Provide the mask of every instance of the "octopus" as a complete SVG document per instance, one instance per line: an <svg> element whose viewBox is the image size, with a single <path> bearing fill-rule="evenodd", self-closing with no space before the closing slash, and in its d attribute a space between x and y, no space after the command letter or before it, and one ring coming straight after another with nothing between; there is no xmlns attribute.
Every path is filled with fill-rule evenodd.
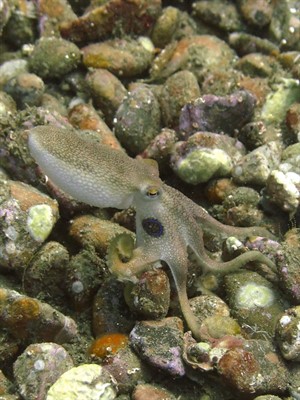
<svg viewBox="0 0 300 400"><path fill-rule="evenodd" d="M227 262L218 262L210 257L205 248L203 237L203 227L207 227L228 236L254 236L272 237L272 234L262 227L241 228L224 225L213 218L200 206L180 192L164 183L160 178L157 164L154 160L131 158L123 151L112 148L107 145L102 145L90 139L85 134L68 129L49 126L37 126L30 130L28 142L30 153L42 170L53 183L76 200L101 208L113 207L119 209L134 207L136 211L136 244L129 234L124 233L112 240L108 253L108 261L110 270L118 279L135 281L141 273L163 261L169 266L174 280L182 313L190 330L196 339L201 339L197 320L190 307L187 292L188 255L191 251L204 274L211 273L217 275L223 275L236 270L248 263L254 261L264 264L276 273L276 267L270 259L258 251L248 251Z"/></svg>

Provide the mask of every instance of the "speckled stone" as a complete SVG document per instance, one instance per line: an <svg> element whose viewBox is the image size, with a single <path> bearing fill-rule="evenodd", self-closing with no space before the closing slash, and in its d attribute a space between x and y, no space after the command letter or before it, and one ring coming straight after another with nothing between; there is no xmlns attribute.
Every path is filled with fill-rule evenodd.
<svg viewBox="0 0 300 400"><path fill-rule="evenodd" d="M282 147L281 143L277 141L274 141L259 147L249 153L243 157L237 162L232 170L232 174L234 181L241 185L258 185L260 186L265 185L267 180L273 169L279 165L280 161Z"/></svg>
<svg viewBox="0 0 300 400"><path fill-rule="evenodd" d="M40 39L36 44L34 49L29 59L29 69L42 78L60 78L75 69L79 65L81 58L81 53L79 49L75 44L60 38L51 37L47 38L46 37Z"/></svg>
<svg viewBox="0 0 300 400"><path fill-rule="evenodd" d="M188 103L200 97L200 89L197 80L195 76L192 72L184 70L185 71L180 71L174 74L167 79L162 88L161 93L159 100L161 106L162 118L164 125L170 128L176 128L178 125L180 112L183 106Z"/></svg>
<svg viewBox="0 0 300 400"><path fill-rule="evenodd" d="M66 316L48 304L31 297L23 295L14 290L1 288L0 291L0 324L14 337L21 340L25 344L37 342L54 342L60 344L72 340L77 334L77 326L75 322L72 318Z"/></svg>
<svg viewBox="0 0 300 400"><path fill-rule="evenodd" d="M242 29L243 24L239 13L236 5L229 2L220 0L206 1L202 1L193 2L193 14L202 21L219 29L226 32L239 31Z"/></svg>
<svg viewBox="0 0 300 400"><path fill-rule="evenodd" d="M16 103L18 108L22 109L28 106L38 106L41 104L45 86L41 78L35 74L24 73L16 76L11 79L5 84L4 88L5 92L12 96Z"/></svg>
<svg viewBox="0 0 300 400"><path fill-rule="evenodd" d="M159 319L165 317L168 313L170 302L170 286L168 276L163 270L158 269L156 270L147 271L140 276L138 282L134 284L128 283L125 289L125 299L132 312L140 316L140 318L149 319Z"/></svg>
<svg viewBox="0 0 300 400"><path fill-rule="evenodd" d="M286 304L282 298L280 293L271 283L256 272L244 271L230 274L224 277L224 286L227 300L233 316L247 333L252 338L270 339L274 337L275 333L275 328L277 320L284 310Z"/></svg>
<svg viewBox="0 0 300 400"><path fill-rule="evenodd" d="M243 342L243 346L229 349L218 362L217 369L222 378L228 384L235 390L244 395L249 395L272 392L284 392L287 387L289 378L288 371L284 363L277 355L275 350L269 342L264 340L249 340Z"/></svg>
<svg viewBox="0 0 300 400"><path fill-rule="evenodd" d="M133 393L132 394L132 400L146 400L150 399L155 400L176 400L177 397L167 390L158 386L149 384L140 384L138 385L137 385Z"/></svg>
<svg viewBox="0 0 300 400"><path fill-rule="evenodd" d="M161 127L160 124L161 114L159 104L151 89L144 85L138 87L128 94L116 112L114 122L114 131L121 144L130 152L136 154L143 151L160 131Z"/></svg>
<svg viewBox="0 0 300 400"><path fill-rule="evenodd" d="M82 48L83 58L83 64L88 68L103 68L107 69L112 73L119 77L134 77L139 75L146 71L149 68L154 56L154 48L152 42L147 38L140 38L139 40L129 39L114 39L98 43L93 43Z"/></svg>
<svg viewBox="0 0 300 400"><path fill-rule="evenodd" d="M31 296L37 296L43 291L46 295L43 300L50 300L54 298L56 303L57 302L65 301L65 281L61 278L65 276L66 270L69 260L69 254L66 248L58 242L50 241L45 244L36 254L34 258L26 270L24 277L23 284L27 294Z"/></svg>
<svg viewBox="0 0 300 400"><path fill-rule="evenodd" d="M152 64L150 75L152 79L160 79L168 77L178 70L188 70L194 73L198 81L202 81L207 74L220 69L224 71L230 67L234 61L235 55L234 51L223 41L215 36L211 35L199 35L195 34L183 38L177 42L173 43L166 47L165 51L160 53Z"/></svg>
<svg viewBox="0 0 300 400"><path fill-rule="evenodd" d="M120 80L110 72L106 69L97 68L87 74L86 79L88 86L89 86L94 105L103 112L106 117L108 121L112 122L113 117L125 96L127 95L127 91Z"/></svg>
<svg viewBox="0 0 300 400"><path fill-rule="evenodd" d="M300 306L296 306L285 311L283 315L279 319L276 326L276 339L280 349L283 356L287 360L296 361L300 361L300 345L299 341L300 331Z"/></svg>
<svg viewBox="0 0 300 400"><path fill-rule="evenodd" d="M73 362L70 356L63 347L54 343L40 343L29 345L17 359L14 364L14 375L19 392L25 400L45 399L49 388L50 388L62 374L73 367Z"/></svg>
<svg viewBox="0 0 300 400"><path fill-rule="evenodd" d="M172 376L183 376L185 373L185 368L181 357L183 341L183 325L181 320L176 317L170 317L157 321L145 321L137 322L130 334L130 342L134 349L139 355L143 359L153 367L161 369Z"/></svg>
<svg viewBox="0 0 300 400"><path fill-rule="evenodd" d="M6 268L19 269L23 270L28 264L34 254L40 246L41 243L47 238L59 217L58 212L58 205L56 201L28 185L17 181L2 181L2 202L0 208L0 215L3 217L0 222L1 230L5 234L0 237L0 265Z"/></svg>
<svg viewBox="0 0 300 400"><path fill-rule="evenodd" d="M113 354L106 358L103 363L104 368L114 377L118 385L119 393L126 394L132 393L135 387L141 382L146 382L151 380L152 376L151 370L147 366L136 354L130 347L130 345L118 350L117 354Z"/></svg>
<svg viewBox="0 0 300 400"><path fill-rule="evenodd" d="M282 243L282 247L281 251L277 253L277 258L279 281L284 291L289 298L292 304L298 305L300 301L300 275L299 271L300 255L299 245L300 241L300 233L299 229L295 228L290 230L285 234L284 239Z"/></svg>

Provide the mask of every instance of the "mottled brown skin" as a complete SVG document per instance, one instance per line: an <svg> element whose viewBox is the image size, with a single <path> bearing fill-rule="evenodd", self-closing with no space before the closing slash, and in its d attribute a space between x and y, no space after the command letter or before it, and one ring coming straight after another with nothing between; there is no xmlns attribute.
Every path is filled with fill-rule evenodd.
<svg viewBox="0 0 300 400"><path fill-rule="evenodd" d="M123 152L87 140L74 131L47 126L42 126L31 129L29 137L29 147L32 155L43 170L54 183L76 199L98 207L114 207L123 209L133 205L136 210L136 249L131 249L132 243L126 235L122 235L113 242L110 251L109 261L111 270L122 280L134 280L138 274L150 268L150 264L164 260L170 267L178 292L181 308L187 322L195 337L200 339L199 327L189 305L186 290L188 248L193 251L204 273L225 274L241 267L251 261L257 261L265 264L275 271L275 265L259 251L249 251L228 262L218 263L210 258L205 251L201 226L204 225L217 231L221 230L228 236L243 236L250 235L273 236L263 228L238 228L226 226L213 219L207 212L177 190L165 184L159 179L157 165L149 160L140 160L132 159ZM131 259L127 262L121 261L117 252L130 255Z"/></svg>

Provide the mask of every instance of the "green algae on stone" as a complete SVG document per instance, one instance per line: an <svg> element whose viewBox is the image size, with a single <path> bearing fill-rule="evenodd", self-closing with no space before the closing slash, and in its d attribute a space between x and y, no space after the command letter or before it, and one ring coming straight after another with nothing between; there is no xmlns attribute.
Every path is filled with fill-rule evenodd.
<svg viewBox="0 0 300 400"><path fill-rule="evenodd" d="M237 319L242 328L253 338L261 338L265 339L274 337L275 331L275 326L278 318L282 313L285 307L285 303L277 289L268 281L257 273L249 271L242 271L227 275L224 279L224 283L226 294L233 317Z"/></svg>
<svg viewBox="0 0 300 400"><path fill-rule="evenodd" d="M223 177L229 175L232 168L232 162L230 157L225 151L218 149L193 149L186 157L180 161L178 163L175 171L182 180L190 184L196 185L205 182L214 177Z"/></svg>
<svg viewBox="0 0 300 400"><path fill-rule="evenodd" d="M193 14L202 21L226 32L238 31L242 30L242 25L241 17L237 9L236 5L232 4L228 1L220 0L207 1L201 0L193 3Z"/></svg>
<svg viewBox="0 0 300 400"><path fill-rule="evenodd" d="M296 102L299 102L300 98L300 85L299 80L291 79L282 79L280 83L277 84L274 91L268 95L265 103L262 109L261 115L261 119L267 124L278 124L284 121L286 113L291 105Z"/></svg>
<svg viewBox="0 0 300 400"><path fill-rule="evenodd" d="M155 46L159 48L163 48L169 43L170 43L179 23L179 11L176 7L168 6L163 9L161 14L157 20L154 26L152 31L151 38Z"/></svg>
<svg viewBox="0 0 300 400"><path fill-rule="evenodd" d="M56 221L55 220L52 209L48 204L40 204L32 206L28 211L27 226L29 232L33 239L39 242L42 242L49 236Z"/></svg>
<svg viewBox="0 0 300 400"><path fill-rule="evenodd" d="M49 37L42 37L36 44L32 53L29 58L29 69L38 75L43 78L59 78L75 69L79 65L81 58L81 53L79 49L75 44L61 38Z"/></svg>

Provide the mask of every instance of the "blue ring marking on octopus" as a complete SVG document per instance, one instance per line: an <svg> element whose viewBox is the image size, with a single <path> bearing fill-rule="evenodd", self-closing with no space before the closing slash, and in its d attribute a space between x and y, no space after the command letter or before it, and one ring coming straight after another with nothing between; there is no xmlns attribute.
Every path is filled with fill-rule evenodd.
<svg viewBox="0 0 300 400"><path fill-rule="evenodd" d="M150 217L142 220L142 224L143 228L147 234L153 237L157 237L157 238L162 236L164 232L164 228L160 221L158 219Z"/></svg>

